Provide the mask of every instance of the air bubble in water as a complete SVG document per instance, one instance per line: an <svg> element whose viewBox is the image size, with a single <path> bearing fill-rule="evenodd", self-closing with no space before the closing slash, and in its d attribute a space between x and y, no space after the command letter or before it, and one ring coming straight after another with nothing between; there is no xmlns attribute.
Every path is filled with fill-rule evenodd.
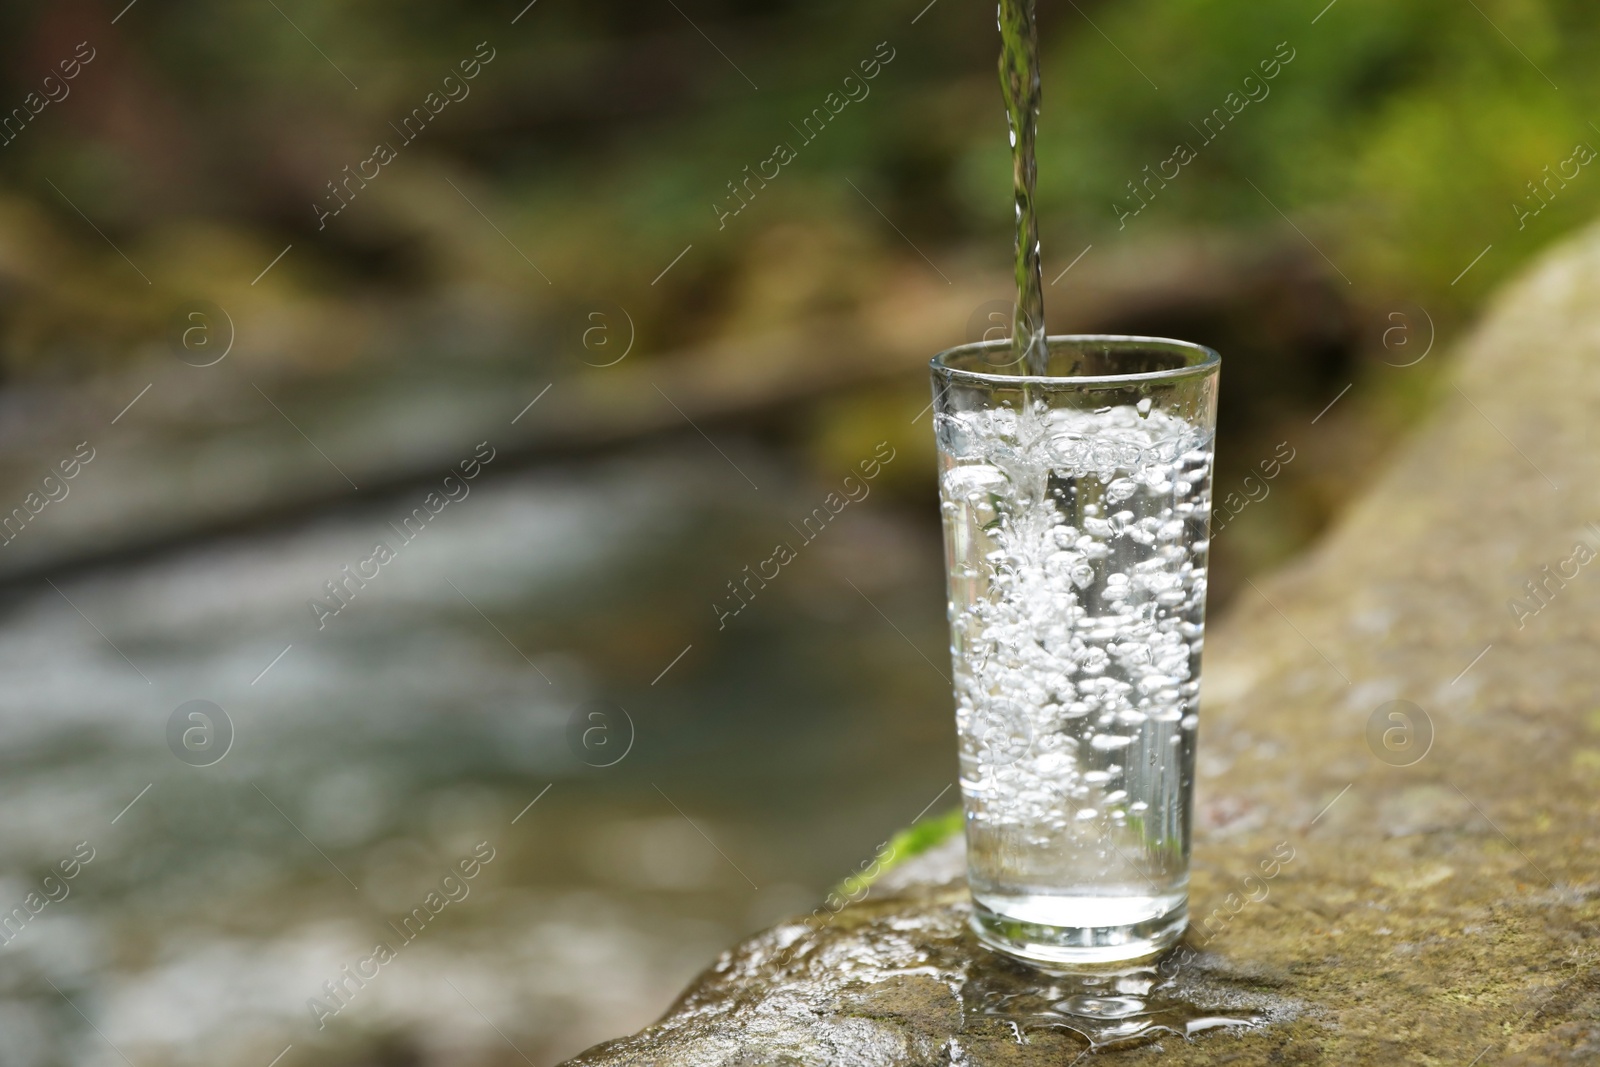
<svg viewBox="0 0 1600 1067"><path fill-rule="evenodd" d="M1092 411L1042 408L945 413L939 429L948 542L953 552L951 601L959 719L964 739L961 776L976 856L993 855L992 884L1103 887L1127 875L1125 854L1160 881L1162 856L1179 856L1174 809L1190 757L1198 689L1191 662L1202 641L1207 545L1186 538L1193 519L1210 508L1210 440L1178 417L1147 402ZM1049 871L1017 867L1020 842L1033 854L1051 856Z"/></svg>

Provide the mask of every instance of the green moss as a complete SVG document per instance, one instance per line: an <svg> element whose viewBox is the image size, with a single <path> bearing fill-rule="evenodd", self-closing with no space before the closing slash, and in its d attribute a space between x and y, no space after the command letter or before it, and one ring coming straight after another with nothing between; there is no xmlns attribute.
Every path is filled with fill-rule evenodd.
<svg viewBox="0 0 1600 1067"><path fill-rule="evenodd" d="M830 890L830 894L849 899L858 899L863 889L870 886L885 873L909 859L941 844L963 830L964 822L963 810L958 807L941 814L925 818L894 834L869 864L863 864L862 872L847 876Z"/></svg>
<svg viewBox="0 0 1600 1067"><path fill-rule="evenodd" d="M842 894L847 887L858 893L862 885L870 885L885 873L909 859L942 844L963 830L965 817L962 808L957 807L943 813L925 818L898 832L890 839L878 862L878 870L870 877L864 877L859 882L855 876L845 879L834 891Z"/></svg>
<svg viewBox="0 0 1600 1067"><path fill-rule="evenodd" d="M926 851L944 842L963 830L964 826L963 808L957 807L942 814L926 818L897 833L890 841L891 857L890 866Z"/></svg>

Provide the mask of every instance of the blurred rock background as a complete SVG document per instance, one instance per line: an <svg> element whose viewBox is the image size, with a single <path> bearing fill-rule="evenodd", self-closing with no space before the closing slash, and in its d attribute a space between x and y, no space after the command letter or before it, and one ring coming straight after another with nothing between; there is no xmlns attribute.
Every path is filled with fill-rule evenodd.
<svg viewBox="0 0 1600 1067"><path fill-rule="evenodd" d="M925 358L992 329L1008 298L1011 204L992 5L961 0L861 5L751 0L419 4L0 3L0 509L24 508L0 552L5 751L0 870L16 903L82 839L98 850L67 898L23 922L0 986L0 1060L25 1065L124 1062L295 1064L547 1063L651 1020L722 945L812 900L954 781ZM1215 611L1253 574L1306 546L1438 399L1442 356L1496 283L1595 211L1600 11L1574 0L1201 2L1041 3L1045 60L1040 179L1051 330L1164 333L1213 344L1226 356L1217 491L1237 512L1213 542ZM481 839L500 850L479 883L321 1029L307 1004ZM720 627L716 604L883 441L896 457L779 579ZM309 607L487 440L496 458L325 627ZM225 758L203 769L174 758L165 731L175 708L193 698L220 704L236 732ZM627 756L609 767L580 741L597 707ZM43 479L85 441L95 454L54 502ZM796 152L775 179L745 183L783 141ZM382 142L396 154L365 179L350 179ZM1268 483L1260 470L1285 441L1295 457Z"/></svg>

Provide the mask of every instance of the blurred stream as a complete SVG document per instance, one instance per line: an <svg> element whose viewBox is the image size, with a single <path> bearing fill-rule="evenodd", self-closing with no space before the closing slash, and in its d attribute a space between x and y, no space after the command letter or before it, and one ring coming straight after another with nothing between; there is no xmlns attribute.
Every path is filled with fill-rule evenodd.
<svg viewBox="0 0 1600 1067"><path fill-rule="evenodd" d="M716 451L696 436L551 473L488 472L404 545L391 529L423 496L352 506L284 529L200 543L162 557L19 588L0 626L4 830L0 830L0 906L14 908L0 973L0 1062L10 1067L125 1064L238 1065L370 1064L547 1064L651 1022L693 975L740 935L812 907L829 885L930 804L954 778L937 525L878 494L848 505L806 544L791 529L839 486L811 480L783 455L727 436ZM796 558L720 631L714 604L781 539L800 546ZM396 553L320 630L308 602L383 539ZM196 699L221 706L210 750L180 759L167 737L174 708ZM83 841L94 854L68 882L58 867ZM420 906L427 921L402 938L400 922ZM392 961L365 964L380 941L395 949Z"/></svg>

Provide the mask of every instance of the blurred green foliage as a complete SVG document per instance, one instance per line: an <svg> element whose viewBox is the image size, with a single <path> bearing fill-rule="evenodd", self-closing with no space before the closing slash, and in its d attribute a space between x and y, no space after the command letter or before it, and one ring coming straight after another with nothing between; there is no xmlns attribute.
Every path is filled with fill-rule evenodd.
<svg viewBox="0 0 1600 1067"><path fill-rule="evenodd" d="M478 285L522 324L597 295L627 303L655 351L884 301L884 264L914 256L906 241L1002 267L1010 244L1005 132L996 79L993 4L968 0L862 5L771 0L406 3L135 3L72 0L46 8L0 7L5 100L18 103L79 39L99 49L66 101L53 105L0 152L0 333L11 374L114 363L156 333L174 300L236 291L287 242L297 247L258 299L316 322L351 311L325 303L384 295L408 301L457 286ZM1048 272L1087 243L1156 242L1177 231L1221 230L1264 241L1298 240L1286 218L1350 280L1355 303L1416 300L1450 323L1538 248L1595 212L1600 181L1585 168L1521 229L1514 206L1581 141L1596 142L1600 75L1586 60L1600 39L1600 9L1582 0L1370 0L1041 2L1045 63L1040 178ZM319 231L314 205L345 166L364 158L481 41L497 59L340 217ZM767 157L883 41L896 58L739 216L717 225L729 183ZM1211 144L1195 128L1285 42L1295 57ZM1197 156L1122 230L1115 203L1184 141ZM361 333L306 326L302 345L360 346ZM151 279L146 284L78 214L79 209ZM660 270L691 242L697 250L656 286ZM1458 274L1489 244L1494 250L1456 285Z"/></svg>
<svg viewBox="0 0 1600 1067"><path fill-rule="evenodd" d="M1293 216L1365 295L1396 294L1460 313L1550 239L1595 214L1600 182L1586 170L1568 183L1558 182L1549 208L1521 229L1513 203L1537 204L1525 183L1540 180L1581 142L1596 144L1600 78L1585 58L1600 35L1600 9L1581 0L1429 0L1401 5L1364 0L1314 0L1266 6L1235 0L1203 0L1179 4L1144 2L1104 6L1093 13L1096 23L1123 53L1098 34L1081 32L1075 12L1062 13L1065 45L1055 51L1046 83L1053 86L1040 169L1051 209L1091 234L1107 232L1111 199L1128 196L1124 182L1169 153L1175 139L1195 143L1200 156L1133 225L1275 227L1283 222L1265 197ZM1270 84L1270 96L1249 105L1213 143L1205 145L1191 127L1240 84L1280 42L1288 42L1296 57ZM1495 253L1453 287L1456 276L1490 243ZM1159 83L1158 91L1133 67L1135 63Z"/></svg>
<svg viewBox="0 0 1600 1067"><path fill-rule="evenodd" d="M0 150L0 376L14 385L73 385L169 357L175 310L197 298L224 306L240 328L236 361L334 393L440 388L418 382L585 373L579 340L595 307L625 308L638 332L634 360L721 352L702 377L731 382L737 359L759 380L767 339L805 337L822 323L871 350L957 344L975 306L1006 295L1013 237L1007 139L997 75L998 32L991 0L902 0L865 6L836 0L467 0L461 3L277 0L218 5L189 0L64 0L44 7L0 2L0 109L21 107L85 40L95 60ZM1432 401L1443 353L1488 291L1600 207L1600 168L1572 163L1578 145L1600 145L1600 74L1587 60L1600 39L1600 9L1585 0L1282 0L1039 0L1044 64L1038 188L1047 283L1093 243L1071 280L1045 290L1051 328L1169 334L1213 344L1226 354L1218 494L1289 437L1302 456L1268 501L1216 543L1213 596L1308 542ZM907 427L927 402L923 384L908 379L798 411L795 423L820 476ZM412 141L398 127L481 46L495 57ZM399 154L323 227L317 204L382 142ZM925 496L932 442L916 427L895 483ZM796 153L775 178L749 180L781 143ZM1424 346L1420 310L1441 356L1399 371ZM1384 349L1400 308L1413 346ZM836 114L813 136L798 127L832 100ZM1354 390L1327 419L1311 422L1351 382ZM861 62L893 54L868 81Z"/></svg>
<svg viewBox="0 0 1600 1067"><path fill-rule="evenodd" d="M842 897L851 897L863 887L871 885L875 880L901 864L942 844L963 831L965 823L964 811L958 806L936 815L928 816L897 832L879 851L878 869L870 875L851 876L834 887L833 893Z"/></svg>

